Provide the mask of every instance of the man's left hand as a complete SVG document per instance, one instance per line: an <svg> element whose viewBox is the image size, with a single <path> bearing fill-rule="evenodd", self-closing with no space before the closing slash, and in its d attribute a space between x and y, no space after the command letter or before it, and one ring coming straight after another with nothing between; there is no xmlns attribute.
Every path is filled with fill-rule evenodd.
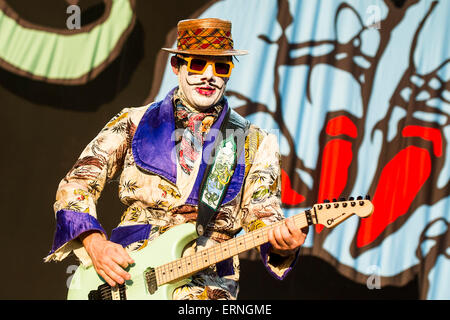
<svg viewBox="0 0 450 320"><path fill-rule="evenodd" d="M268 233L268 237L269 241L272 245L272 252L282 256L287 256L293 254L297 250L304 244L308 232L308 228L300 229L296 227L292 217L291 217L284 220L283 223L270 229Z"/></svg>

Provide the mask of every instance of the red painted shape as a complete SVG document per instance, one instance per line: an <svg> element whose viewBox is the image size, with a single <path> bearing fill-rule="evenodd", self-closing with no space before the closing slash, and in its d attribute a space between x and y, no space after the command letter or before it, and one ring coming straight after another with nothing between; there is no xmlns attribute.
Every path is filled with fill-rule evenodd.
<svg viewBox="0 0 450 320"><path fill-rule="evenodd" d="M356 243L359 248L367 245L374 241L385 229L388 225L392 223L399 217L406 214L412 202L430 175L431 171L431 158L428 150L414 146L409 146L398 153L384 168L381 174L372 202L374 206L374 213L369 217L361 220L360 226L358 230Z"/></svg>
<svg viewBox="0 0 450 320"><path fill-rule="evenodd" d="M318 201L320 204L323 200L337 198L341 195L347 183L348 177L348 170L353 158L352 147L352 143L341 139L335 139L328 142L323 149L323 153L321 169L319 190L318 195ZM323 225L316 225L316 232L321 232Z"/></svg>
<svg viewBox="0 0 450 320"><path fill-rule="evenodd" d="M344 116L338 116L328 121L326 128L326 133L331 136L346 135L352 138L356 138L357 136L357 128L355 124L348 117Z"/></svg>
<svg viewBox="0 0 450 320"><path fill-rule="evenodd" d="M282 203L290 205L296 205L304 201L305 197L293 190L291 185L291 181L287 173L282 168L281 173L281 197Z"/></svg>
<svg viewBox="0 0 450 320"><path fill-rule="evenodd" d="M433 142L433 149L435 156L440 157L442 156L442 135L440 130L436 128L417 126L411 125L406 127L402 131L402 135L405 137L419 137L425 140Z"/></svg>

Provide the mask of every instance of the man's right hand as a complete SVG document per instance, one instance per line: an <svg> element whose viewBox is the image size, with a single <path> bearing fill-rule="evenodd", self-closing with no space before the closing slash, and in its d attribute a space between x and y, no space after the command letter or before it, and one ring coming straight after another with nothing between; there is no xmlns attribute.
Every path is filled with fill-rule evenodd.
<svg viewBox="0 0 450 320"><path fill-rule="evenodd" d="M125 249L120 245L107 240L103 233L95 231L93 232L87 232L81 235L80 238L93 263L93 265L96 271L110 286L114 286L117 284L123 284L126 280L130 280L131 278L130 274L124 270L129 264L133 264L134 262Z"/></svg>

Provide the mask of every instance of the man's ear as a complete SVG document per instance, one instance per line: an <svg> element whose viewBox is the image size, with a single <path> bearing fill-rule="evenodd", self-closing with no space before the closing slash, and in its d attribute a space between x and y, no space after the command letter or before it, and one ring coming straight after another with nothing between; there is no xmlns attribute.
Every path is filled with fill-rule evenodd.
<svg viewBox="0 0 450 320"><path fill-rule="evenodd" d="M175 75L178 75L179 71L179 67L178 60L176 56L172 56L170 61L172 68L173 71Z"/></svg>

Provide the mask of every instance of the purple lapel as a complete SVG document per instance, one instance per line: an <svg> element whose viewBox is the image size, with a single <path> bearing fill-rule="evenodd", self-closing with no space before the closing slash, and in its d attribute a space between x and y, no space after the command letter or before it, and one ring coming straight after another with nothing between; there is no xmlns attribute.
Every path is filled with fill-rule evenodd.
<svg viewBox="0 0 450 320"><path fill-rule="evenodd" d="M155 103L148 108L141 120L137 128L132 141L132 151L135 162L137 166L145 170L163 177L175 184L176 182L176 165L175 142L172 137L175 127L172 99L175 88L168 93L164 100Z"/></svg>
<svg viewBox="0 0 450 320"><path fill-rule="evenodd" d="M141 120L137 128L132 141L132 151L135 162L138 167L147 171L158 175L175 184L177 176L175 142L173 138L173 134L175 130L175 124L173 110L173 94L177 88L173 88L163 100L155 103L148 108ZM186 202L188 204L197 205L199 194L200 184L210 156L209 156L218 132L229 107L227 101L225 100L224 108L206 136L203 146L203 153L202 160L196 180L192 190ZM240 190L242 185L245 171L244 156L244 152L242 152L223 203L230 201L236 197Z"/></svg>

